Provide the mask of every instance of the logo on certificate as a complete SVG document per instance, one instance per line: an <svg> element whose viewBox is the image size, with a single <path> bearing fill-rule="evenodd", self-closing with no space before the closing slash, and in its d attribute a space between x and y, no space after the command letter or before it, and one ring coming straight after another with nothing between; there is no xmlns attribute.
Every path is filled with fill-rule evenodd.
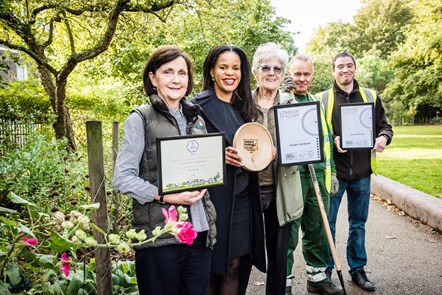
<svg viewBox="0 0 442 295"><path fill-rule="evenodd" d="M189 152L194 153L198 150L199 146L198 142L195 140L190 140L187 145L186 147Z"/></svg>

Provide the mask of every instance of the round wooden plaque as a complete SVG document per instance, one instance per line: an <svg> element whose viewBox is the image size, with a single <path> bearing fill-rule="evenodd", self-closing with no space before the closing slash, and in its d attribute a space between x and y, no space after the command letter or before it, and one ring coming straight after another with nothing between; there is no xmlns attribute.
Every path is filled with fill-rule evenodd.
<svg viewBox="0 0 442 295"><path fill-rule="evenodd" d="M243 167L250 171L259 171L264 169L270 164L272 160L273 140L268 130L262 125L255 122L243 124L236 132L233 141L233 147L237 149L243 161Z"/></svg>

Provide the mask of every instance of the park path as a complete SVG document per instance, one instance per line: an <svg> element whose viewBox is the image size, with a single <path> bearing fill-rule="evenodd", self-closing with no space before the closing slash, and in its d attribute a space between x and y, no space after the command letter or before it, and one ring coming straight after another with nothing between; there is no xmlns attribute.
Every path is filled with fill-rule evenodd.
<svg viewBox="0 0 442 295"><path fill-rule="evenodd" d="M395 207L376 197L372 197L368 221L366 225L366 244L368 256L368 264L365 268L368 276L376 285L376 291L371 293L365 292L354 285L348 272L348 267L345 257L345 251L348 226L346 208L346 197L344 197L339 211L336 236L337 242L337 251L342 267L342 272L347 294L399 295L433 295L442 294L442 235L431 228L409 217ZM302 257L300 242L295 254L295 262L294 271L295 277L292 289L294 295L311 294L306 291L305 263ZM248 295L265 294L265 274L253 269L247 292ZM338 277L334 271L332 278L335 284L339 284Z"/></svg>

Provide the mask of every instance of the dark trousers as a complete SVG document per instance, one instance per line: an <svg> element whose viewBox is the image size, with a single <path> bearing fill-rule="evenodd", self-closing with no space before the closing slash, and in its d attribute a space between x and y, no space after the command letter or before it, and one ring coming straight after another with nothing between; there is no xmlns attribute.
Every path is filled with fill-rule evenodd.
<svg viewBox="0 0 442 295"><path fill-rule="evenodd" d="M224 276L220 275L211 275L210 280L210 286L209 295L245 295L248 284L251 271L252 267L252 263L249 254L239 257L235 257L230 260L229 271L228 275Z"/></svg>
<svg viewBox="0 0 442 295"><path fill-rule="evenodd" d="M211 249L206 247L206 242L207 232L202 233L198 233L198 237L194 240L191 246L183 244L166 246L149 248L141 250L137 250L135 254L136 272L138 286L140 295L148 295L152 294L159 295L204 295L208 294L211 254Z"/></svg>
<svg viewBox="0 0 442 295"><path fill-rule="evenodd" d="M279 226L279 222L277 217L276 202L276 196L274 196L268 208L264 210L264 216L266 236L267 262L266 295L285 295L286 279L287 255L289 239L291 230L291 223L288 223L282 226ZM261 195L268 193L275 194L275 191L270 191L263 187L261 191Z"/></svg>

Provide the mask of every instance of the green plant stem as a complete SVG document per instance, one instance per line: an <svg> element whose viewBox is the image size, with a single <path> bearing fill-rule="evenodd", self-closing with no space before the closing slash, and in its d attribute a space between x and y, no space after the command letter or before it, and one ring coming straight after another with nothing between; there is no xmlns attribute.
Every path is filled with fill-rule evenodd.
<svg viewBox="0 0 442 295"><path fill-rule="evenodd" d="M174 232L170 229L172 228L164 229L164 228L160 230L159 234L149 239L135 243L127 243L130 247L139 246L149 243L154 242L157 238L163 234ZM97 244L96 247L103 248L115 248L119 245L108 243L104 244Z"/></svg>
<svg viewBox="0 0 442 295"><path fill-rule="evenodd" d="M33 218L31 212L30 207L29 205L25 206L27 207L27 209L29 216L30 220L31 228L33 227Z"/></svg>
<svg viewBox="0 0 442 295"><path fill-rule="evenodd" d="M21 238L21 234L19 232L16 237L13 241L11 248L8 252L8 253L5 259L1 262L0 267L0 278L4 277L3 276L4 270L6 266L7 263L11 257L13 257L12 253L13 254L14 253L16 244L18 243Z"/></svg>

